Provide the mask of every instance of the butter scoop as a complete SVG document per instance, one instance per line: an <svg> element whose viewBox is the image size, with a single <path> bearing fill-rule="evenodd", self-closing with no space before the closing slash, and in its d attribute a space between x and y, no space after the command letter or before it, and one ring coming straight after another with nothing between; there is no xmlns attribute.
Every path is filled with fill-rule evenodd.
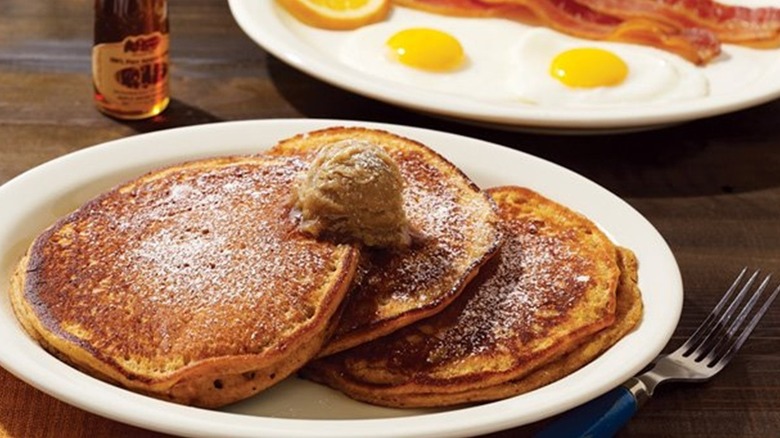
<svg viewBox="0 0 780 438"><path fill-rule="evenodd" d="M403 206L403 178L397 164L384 149L368 141L349 139L326 145L317 154L310 168L296 188L296 208L301 217L299 229L316 237L323 236L358 240L371 247L404 247L410 244L409 224Z"/></svg>

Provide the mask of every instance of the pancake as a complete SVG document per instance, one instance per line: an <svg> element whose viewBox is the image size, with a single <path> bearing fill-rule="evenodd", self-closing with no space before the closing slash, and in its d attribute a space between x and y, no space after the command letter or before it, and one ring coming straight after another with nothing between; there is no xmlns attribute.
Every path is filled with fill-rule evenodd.
<svg viewBox="0 0 780 438"><path fill-rule="evenodd" d="M526 376L498 385L446 395L446 401L442 399L440 394L424 393L405 396L404 401L406 407L449 405L494 400L522 394L538 388L567 376L592 361L634 329L642 318L643 306L637 282L638 265L635 255L629 249L618 247L618 262L621 272L616 294L617 303L615 323L600 331L577 346L571 351L537 369Z"/></svg>
<svg viewBox="0 0 780 438"><path fill-rule="evenodd" d="M161 169L105 192L54 224L37 237L18 266L12 280L11 299L16 314L26 331L57 357L94 376L138 392L180 403L215 408L250 396L290 375L319 351L356 271L359 250L353 246L315 240L298 232L290 216L289 192L304 163L294 158L256 156L206 159Z"/></svg>
<svg viewBox="0 0 780 438"><path fill-rule="evenodd" d="M528 391L564 376L593 359L635 326L641 314L641 302L636 284L636 262L629 250L619 249L587 218L530 190L516 187L503 187L488 190L498 204L506 241L495 258L490 260L455 302L438 314L404 328L386 337L310 363L299 373L304 377L331 386L358 400L393 407L435 407L502 398Z"/></svg>
<svg viewBox="0 0 780 438"><path fill-rule="evenodd" d="M418 142L383 131L358 128L332 128L297 136L282 142L270 150L271 154L300 157L309 162L323 146L348 139L368 141L382 147L396 162L406 184L403 190L404 209L412 231L412 245L405 249L366 249L362 252L358 274L344 304L343 313L331 339L319 355L324 356L353 347L392 332L411 323L439 312L454 300L487 260L494 255L501 242L495 205L464 173L436 152Z"/></svg>

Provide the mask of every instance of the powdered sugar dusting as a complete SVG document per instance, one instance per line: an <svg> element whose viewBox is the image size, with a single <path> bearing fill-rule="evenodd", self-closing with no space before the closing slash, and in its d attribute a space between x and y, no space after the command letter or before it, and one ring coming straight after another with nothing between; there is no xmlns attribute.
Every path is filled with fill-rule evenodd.
<svg viewBox="0 0 780 438"><path fill-rule="evenodd" d="M39 294L57 320L70 321L91 331L98 350L113 351L130 357L166 357L179 354L183 362L226 354L257 352L282 338L286 329L309 318L319 298L311 293L332 270L338 245L320 243L297 235L289 218L290 187L303 165L296 159L281 159L266 161L239 161L207 169L189 165L161 179L146 180L131 190L113 191L65 219L77 230L66 252L53 240L46 243L41 269L66 269L74 274L64 283L47 285ZM52 271L51 278L62 278Z"/></svg>
<svg viewBox="0 0 780 438"><path fill-rule="evenodd" d="M443 361L449 361L484 352L507 351L516 351L548 336L550 328L556 326L562 316L578 302L588 285L589 277L580 272L589 272L594 264L577 252L571 241L571 231L563 231L556 235L545 235L538 232L538 224L516 222L509 222L508 229L512 230L499 253L489 266L489 271L479 277L464 294L459 312L448 325L442 326L436 334L437 341L426 358L432 364Z"/></svg>

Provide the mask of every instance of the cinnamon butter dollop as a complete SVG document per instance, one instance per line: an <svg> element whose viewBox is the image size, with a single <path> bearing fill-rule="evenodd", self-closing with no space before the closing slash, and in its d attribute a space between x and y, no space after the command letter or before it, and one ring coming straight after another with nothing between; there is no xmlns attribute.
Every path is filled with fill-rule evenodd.
<svg viewBox="0 0 780 438"><path fill-rule="evenodd" d="M326 236L349 240L358 240L371 247L404 247L410 245L409 223L404 210L402 193L404 185L404 180L397 164L385 150L370 141L351 139L326 145L319 151L309 169L296 187L295 208L301 217L299 225L300 230L315 237Z"/></svg>

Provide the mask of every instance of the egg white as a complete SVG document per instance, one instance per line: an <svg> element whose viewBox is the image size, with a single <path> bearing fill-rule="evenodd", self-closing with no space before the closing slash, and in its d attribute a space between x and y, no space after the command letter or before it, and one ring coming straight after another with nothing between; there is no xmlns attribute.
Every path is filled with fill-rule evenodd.
<svg viewBox="0 0 780 438"><path fill-rule="evenodd" d="M514 95L521 101L542 106L571 107L594 107L665 103L697 98L708 95L708 80L698 67L679 57L654 48L630 44L583 40L575 38L544 28L528 30L518 42L509 61L512 72L508 87ZM628 65L629 73L623 82L615 86L588 88L569 87L550 75L550 66L555 56L567 50L582 47L594 47L608 50L620 57Z"/></svg>
<svg viewBox="0 0 780 438"><path fill-rule="evenodd" d="M502 85L507 83L509 66L507 62L509 55L507 49L495 49L494 38L498 35L477 31L477 27L459 25L457 29L444 26L431 26L424 23L400 23L386 22L363 27L351 32L343 42L338 53L339 60L354 69L373 76L426 90L477 98L481 100L506 100L510 92ZM395 59L390 48L386 45L386 41L396 32L413 27L427 27L445 32L456 38L463 47L466 58L463 65L453 71L441 72L430 72L418 69L402 64Z"/></svg>

